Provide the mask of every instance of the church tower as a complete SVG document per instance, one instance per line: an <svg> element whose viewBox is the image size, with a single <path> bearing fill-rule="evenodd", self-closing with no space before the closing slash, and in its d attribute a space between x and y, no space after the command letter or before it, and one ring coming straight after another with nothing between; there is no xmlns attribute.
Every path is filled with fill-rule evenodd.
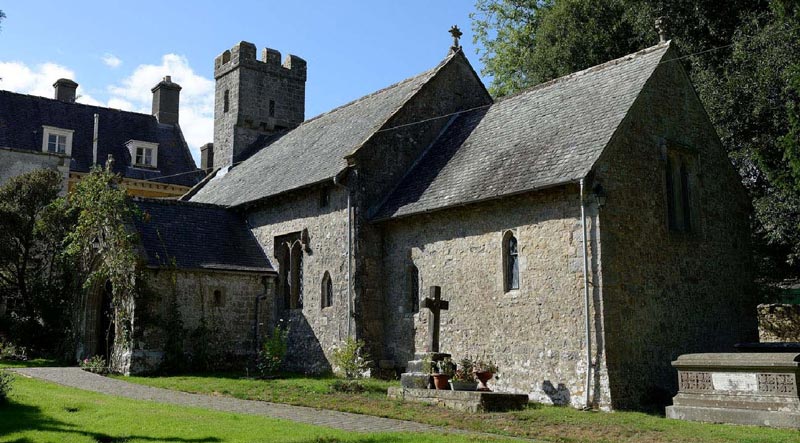
<svg viewBox="0 0 800 443"><path fill-rule="evenodd" d="M241 161L248 148L262 136L267 136L283 130L294 128L304 121L306 69L306 61L299 57L289 54L281 64L281 53L271 48L264 48L260 60L256 59L256 48L254 44L242 41L215 58L214 74L216 82L215 93L213 157L213 167L223 167Z"/></svg>

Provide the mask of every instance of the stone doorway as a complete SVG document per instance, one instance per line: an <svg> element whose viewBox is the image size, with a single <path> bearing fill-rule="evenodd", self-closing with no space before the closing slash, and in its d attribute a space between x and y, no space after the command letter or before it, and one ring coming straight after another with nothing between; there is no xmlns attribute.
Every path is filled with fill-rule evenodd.
<svg viewBox="0 0 800 443"><path fill-rule="evenodd" d="M107 281L103 288L96 311L97 338L96 340L97 346L95 354L101 356L107 361L109 361L113 351L115 334L115 327L113 305L112 301L113 297L113 288L111 282Z"/></svg>

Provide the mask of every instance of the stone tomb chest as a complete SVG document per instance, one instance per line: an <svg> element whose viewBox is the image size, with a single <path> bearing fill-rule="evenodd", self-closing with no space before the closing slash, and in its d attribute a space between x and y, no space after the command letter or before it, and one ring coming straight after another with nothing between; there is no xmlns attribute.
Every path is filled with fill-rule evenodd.
<svg viewBox="0 0 800 443"><path fill-rule="evenodd" d="M666 411L669 418L708 422L800 428L800 401L798 383L800 376L800 353L719 353L682 355L671 364L678 370L679 391Z"/></svg>

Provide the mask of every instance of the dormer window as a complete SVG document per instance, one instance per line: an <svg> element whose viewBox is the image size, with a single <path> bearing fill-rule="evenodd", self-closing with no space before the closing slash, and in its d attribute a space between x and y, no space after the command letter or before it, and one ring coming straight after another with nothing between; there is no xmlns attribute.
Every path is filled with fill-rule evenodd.
<svg viewBox="0 0 800 443"><path fill-rule="evenodd" d="M135 140L131 140L126 144L129 150L131 156L132 166L151 168L157 167L157 156L158 144L154 143Z"/></svg>
<svg viewBox="0 0 800 443"><path fill-rule="evenodd" d="M56 154L71 155L73 132L75 131L66 129L48 126L43 126L43 138L42 151L44 152Z"/></svg>

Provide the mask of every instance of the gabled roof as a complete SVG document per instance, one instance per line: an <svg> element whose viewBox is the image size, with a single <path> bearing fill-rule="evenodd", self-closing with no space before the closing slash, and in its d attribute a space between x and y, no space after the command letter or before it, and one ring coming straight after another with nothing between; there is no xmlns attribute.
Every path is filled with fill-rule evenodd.
<svg viewBox="0 0 800 443"><path fill-rule="evenodd" d="M237 213L219 206L163 199L135 199L135 203L144 213L143 217L134 221L146 258L147 267L155 268L197 269L265 273L273 273L274 269L245 222Z"/></svg>
<svg viewBox="0 0 800 443"><path fill-rule="evenodd" d="M347 167L346 156L354 152L377 131L446 64L457 54L452 53L435 68L371 94L304 122L225 173L220 173L192 195L192 201L220 204L227 206L236 206L295 189L332 179Z"/></svg>
<svg viewBox="0 0 800 443"><path fill-rule="evenodd" d="M99 114L98 149L98 162L104 165L109 153L115 158L114 171L132 179L152 179L156 181L192 187L204 176L198 171L178 126L159 124L154 116L77 103L71 103L36 96L0 91L0 147L42 152L43 125L73 130L72 155L70 170L77 172L88 172L92 166L93 146L94 114ZM130 140L135 140L158 143L157 169L132 168L130 154L125 145Z"/></svg>
<svg viewBox="0 0 800 443"><path fill-rule="evenodd" d="M373 219L378 220L425 212L573 182L585 177L599 157L669 48L666 43L539 85L497 102L488 108L464 113L456 118L375 213Z"/></svg>

